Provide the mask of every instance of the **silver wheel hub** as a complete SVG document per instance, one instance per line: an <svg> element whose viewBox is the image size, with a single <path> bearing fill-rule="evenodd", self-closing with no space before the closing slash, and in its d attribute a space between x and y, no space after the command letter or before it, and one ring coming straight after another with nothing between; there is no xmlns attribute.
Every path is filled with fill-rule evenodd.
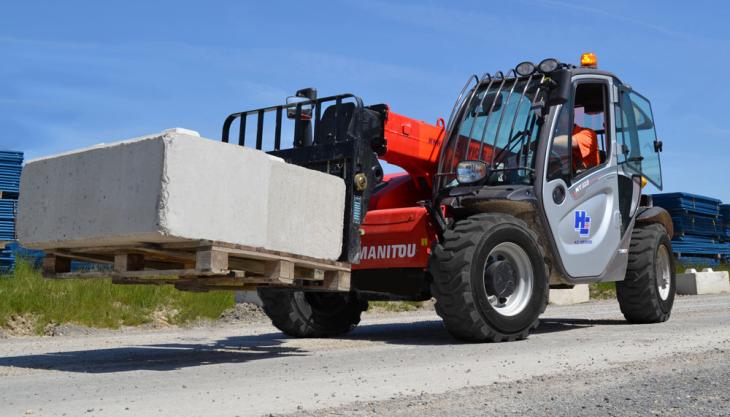
<svg viewBox="0 0 730 417"><path fill-rule="evenodd" d="M667 300L671 290L671 264L669 251L666 246L660 245L657 251L655 263L655 272L656 280L659 296L662 300Z"/></svg>
<svg viewBox="0 0 730 417"><path fill-rule="evenodd" d="M502 242L494 247L489 254L484 269L484 285L488 301L496 312L504 316L513 316L519 314L528 306L533 292L534 272L530 259L524 249L514 242Z"/></svg>
<svg viewBox="0 0 730 417"><path fill-rule="evenodd" d="M506 260L501 260L497 259L489 263L485 271L485 285L488 293L494 295L499 299L508 297L513 294L516 288L516 280L515 271L510 262Z"/></svg>

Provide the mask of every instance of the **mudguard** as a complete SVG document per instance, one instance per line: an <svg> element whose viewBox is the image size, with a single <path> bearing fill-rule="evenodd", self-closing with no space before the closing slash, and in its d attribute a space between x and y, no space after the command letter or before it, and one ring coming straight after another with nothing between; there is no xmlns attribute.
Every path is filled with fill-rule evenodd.
<svg viewBox="0 0 730 417"><path fill-rule="evenodd" d="M655 206L651 207L640 207L637 212L636 220L636 224L650 224L655 223L662 224L665 228L670 238L674 237L674 231L673 222L670 214L664 209L660 207Z"/></svg>

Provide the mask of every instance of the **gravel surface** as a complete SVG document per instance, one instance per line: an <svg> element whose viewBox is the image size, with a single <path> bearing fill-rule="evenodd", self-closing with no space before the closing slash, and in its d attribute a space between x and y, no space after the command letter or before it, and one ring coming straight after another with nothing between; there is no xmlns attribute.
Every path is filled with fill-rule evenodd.
<svg viewBox="0 0 730 417"><path fill-rule="evenodd" d="M549 306L540 328L525 341L503 344L466 344L452 340L433 311L420 311L387 315L366 315L357 330L338 339L287 339L267 323L232 322L186 328L130 329L60 337L29 337L0 339L0 416L262 416L296 413L303 415L464 415L663 415L726 415L730 332L730 295L679 297L670 322L654 325L627 325L613 300L570 306Z"/></svg>
<svg viewBox="0 0 730 417"><path fill-rule="evenodd" d="M565 373L485 386L472 387L440 394L422 394L375 402L358 402L335 408L286 414L286 417L342 416L355 417L389 416L400 417L499 417L512 415L527 416L627 416L730 416L730 391L726 388L730 377L730 366L728 352L719 349L700 354L675 355L657 360L624 364L599 373L595 372Z"/></svg>
<svg viewBox="0 0 730 417"><path fill-rule="evenodd" d="M263 323L268 321L268 319L261 307L250 303L238 303L232 308L225 310L218 319L226 323Z"/></svg>

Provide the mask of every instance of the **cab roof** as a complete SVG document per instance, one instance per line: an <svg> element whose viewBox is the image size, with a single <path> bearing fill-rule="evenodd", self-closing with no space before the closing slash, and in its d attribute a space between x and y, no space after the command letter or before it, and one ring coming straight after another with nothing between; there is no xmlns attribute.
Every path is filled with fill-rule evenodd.
<svg viewBox="0 0 730 417"><path fill-rule="evenodd" d="M573 75L598 75L611 77L620 82L620 78L611 72L600 69L595 68L581 67L572 66L572 67L565 68Z"/></svg>

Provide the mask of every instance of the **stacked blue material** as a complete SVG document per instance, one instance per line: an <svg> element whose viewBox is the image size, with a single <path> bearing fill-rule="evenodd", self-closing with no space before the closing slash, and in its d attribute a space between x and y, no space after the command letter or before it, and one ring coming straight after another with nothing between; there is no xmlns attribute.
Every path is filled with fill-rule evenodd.
<svg viewBox="0 0 730 417"><path fill-rule="evenodd" d="M673 250L684 263L694 263L715 264L721 260L730 258L730 242L726 241L726 229L721 212L721 201L713 198L687 193L668 193L652 195L654 205L662 207L671 214L674 225L675 235L672 241ZM730 214L730 206L723 206L722 212Z"/></svg>
<svg viewBox="0 0 730 417"><path fill-rule="evenodd" d="M722 204L720 207L720 211L722 220L722 224L724 233L724 241L730 241L730 204Z"/></svg>
<svg viewBox="0 0 730 417"><path fill-rule="evenodd" d="M5 151L0 151L0 191L3 195L8 194L12 195L16 198L19 191L19 186L23 160L23 152Z"/></svg>
<svg viewBox="0 0 730 417"><path fill-rule="evenodd" d="M686 212L693 213L715 217L720 214L720 200L709 197L687 193L665 193L663 194L655 194L651 197L655 205L663 207L673 215L677 214L681 215Z"/></svg>
<svg viewBox="0 0 730 417"><path fill-rule="evenodd" d="M0 257L5 257L9 259L8 265L1 267L2 272L10 272L13 268L17 260L22 258L36 268L41 268L44 253L43 251L24 248L17 241L8 244Z"/></svg>
<svg viewBox="0 0 730 417"><path fill-rule="evenodd" d="M17 208L17 200L0 199L0 241L10 241L15 239L15 219Z"/></svg>
<svg viewBox="0 0 730 417"><path fill-rule="evenodd" d="M704 256L716 259L726 258L730 257L730 244L727 242L721 242L718 240L708 239L704 237L684 236L675 237L672 242L673 251L683 256Z"/></svg>
<svg viewBox="0 0 730 417"><path fill-rule="evenodd" d="M719 216L712 217L701 215L694 215L689 213L679 216L672 215L674 226L676 230L681 230L683 234L688 235L704 236L717 239L724 237L724 229L721 220Z"/></svg>
<svg viewBox="0 0 730 417"><path fill-rule="evenodd" d="M14 241L15 237L15 219L17 211L17 200L19 192L19 186L24 156L22 152L6 151L0 151L0 242ZM10 248L3 248L0 244L0 271L4 271L11 270L14 266L14 251Z"/></svg>
<svg viewBox="0 0 730 417"><path fill-rule="evenodd" d="M0 199L0 242L4 242L13 241L15 238L15 219L17 208L17 201L8 199ZM12 269L14 266L14 258L13 251L8 248L3 248L0 244L0 272L5 272Z"/></svg>

